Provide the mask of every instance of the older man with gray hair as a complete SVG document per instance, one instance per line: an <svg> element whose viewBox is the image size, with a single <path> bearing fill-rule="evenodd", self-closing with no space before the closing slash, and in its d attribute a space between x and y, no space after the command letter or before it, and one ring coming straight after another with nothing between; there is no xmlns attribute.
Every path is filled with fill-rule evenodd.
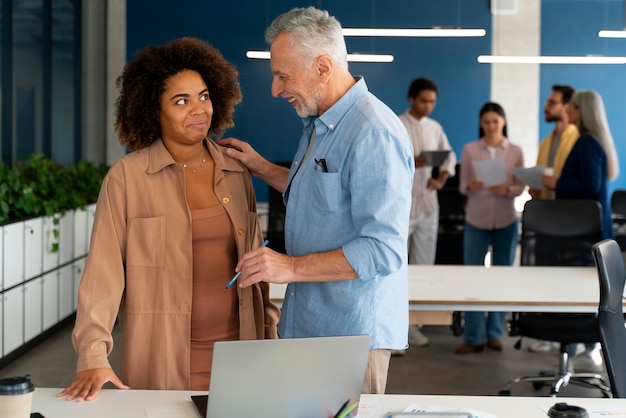
<svg viewBox="0 0 626 418"><path fill-rule="evenodd" d="M271 163L256 153L249 144L233 138L218 141L229 148L228 154L240 160L253 174L283 193L286 206L285 235L286 256L264 247L245 255L236 267L242 274L238 286L245 287L257 282L288 283L278 331L282 338L330 336L367 334L371 336L370 352L362 392L384 394L391 350L407 348L408 310L407 281L407 236L414 164L412 146L406 130L394 112L369 92L364 79L349 74L346 47L339 22L325 11L310 7L294 9L277 17L266 31L266 40L271 46L272 96L288 100L304 123L299 145L290 169Z"/></svg>

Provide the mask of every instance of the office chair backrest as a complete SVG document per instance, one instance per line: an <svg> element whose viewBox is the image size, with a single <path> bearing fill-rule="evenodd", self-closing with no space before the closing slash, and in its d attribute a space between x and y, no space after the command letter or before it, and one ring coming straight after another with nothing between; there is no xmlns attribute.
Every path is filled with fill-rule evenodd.
<svg viewBox="0 0 626 418"><path fill-rule="evenodd" d="M460 163L457 163L454 176L448 178L444 186L437 191L439 210L438 233L435 260L435 264L453 264L460 265L464 264L463 255L463 238L465 222L465 213L467 196L459 192ZM434 167L432 171L432 176L437 178L439 174L438 167Z"/></svg>
<svg viewBox="0 0 626 418"><path fill-rule="evenodd" d="M626 219L626 190L621 189L617 189L612 193L611 198L611 211L612 213Z"/></svg>
<svg viewBox="0 0 626 418"><path fill-rule="evenodd" d="M439 206L439 220L464 223L467 196L460 193L458 188L459 184L460 170L460 165L458 162L455 167L455 175L448 178L444 186L437 191ZM439 172L438 167L433 167L432 176L437 179Z"/></svg>
<svg viewBox="0 0 626 418"><path fill-rule="evenodd" d="M600 297L598 319L600 338L605 362L613 396L626 399L626 329L624 325L624 317L622 305L626 272L622 255L619 245L614 240L608 239L594 245L592 251L594 259L598 272L600 288Z"/></svg>
<svg viewBox="0 0 626 418"><path fill-rule="evenodd" d="M284 230L286 211L285 205L283 199L283 194L270 186L268 186L269 209L266 236L269 242L268 247L280 253L286 254L284 234ZM283 167L290 167L290 162L275 162L273 163Z"/></svg>
<svg viewBox="0 0 626 418"><path fill-rule="evenodd" d="M602 239L602 211L599 203L594 200L564 200L531 200L526 203L522 216L521 257L521 265L568 266L593 266L593 260L591 256L591 246Z"/></svg>

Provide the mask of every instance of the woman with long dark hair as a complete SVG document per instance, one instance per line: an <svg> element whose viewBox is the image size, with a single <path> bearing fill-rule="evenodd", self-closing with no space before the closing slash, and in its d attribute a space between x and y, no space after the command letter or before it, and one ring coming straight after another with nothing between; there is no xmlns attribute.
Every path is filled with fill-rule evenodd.
<svg viewBox="0 0 626 418"><path fill-rule="evenodd" d="M518 238L518 221L514 206L514 198L522 193L524 185L512 175L512 167L524 167L522 149L507 139L506 118L503 108L498 103L490 102L481 107L480 119L479 139L465 145L462 152L459 191L468 196L464 234L464 263L468 265L482 265L490 246L492 247L492 265L512 265L515 257L515 251ZM496 351L502 351L501 337L506 317L506 312L464 312L465 322L464 344L456 349L456 354L465 354L482 351L485 346ZM477 177L474 167L474 162L488 160L498 158L503 159L506 173L505 181L485 187L485 182Z"/></svg>

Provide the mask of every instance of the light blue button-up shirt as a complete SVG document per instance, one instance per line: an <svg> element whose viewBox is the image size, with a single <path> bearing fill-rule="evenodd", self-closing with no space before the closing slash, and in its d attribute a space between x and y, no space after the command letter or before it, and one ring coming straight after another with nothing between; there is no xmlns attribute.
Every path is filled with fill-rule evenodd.
<svg viewBox="0 0 626 418"><path fill-rule="evenodd" d="M297 256L342 248L345 257L357 274L359 279L333 282L290 283L287 288L278 331L283 338L367 334L371 336L371 348L403 349L407 347L408 311L407 276L407 238L414 163L412 146L406 130L395 114L369 91L362 77L347 93L320 117L303 119L304 127L300 143L290 170L288 191L285 195L286 208L285 239L287 254ZM314 126L316 131L315 141L309 155L302 161ZM321 159L325 160L328 172L324 172Z"/></svg>

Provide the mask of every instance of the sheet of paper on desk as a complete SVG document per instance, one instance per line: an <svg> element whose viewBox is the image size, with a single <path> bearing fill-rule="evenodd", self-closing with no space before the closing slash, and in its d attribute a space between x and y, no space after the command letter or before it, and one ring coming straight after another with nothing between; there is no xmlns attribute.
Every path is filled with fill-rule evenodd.
<svg viewBox="0 0 626 418"><path fill-rule="evenodd" d="M538 165L538 166L526 168L514 167L512 170L513 173L518 179L531 188L540 190L545 188L542 182L542 178L544 170L544 165Z"/></svg>
<svg viewBox="0 0 626 418"><path fill-rule="evenodd" d="M385 412L381 410L380 402L378 398L374 396L366 395L361 395L359 404L358 413L355 418L362 418L379 417Z"/></svg>
<svg viewBox="0 0 626 418"><path fill-rule="evenodd" d="M405 412L420 412L425 411L434 412L457 411L460 409L451 409L450 407L432 406L426 406L420 405L412 404L403 411ZM471 413L474 418L498 418L494 415L490 414L480 411L478 411L471 409L467 408L463 408L463 410Z"/></svg>
<svg viewBox="0 0 626 418"><path fill-rule="evenodd" d="M448 156L450 152L449 150L423 150L418 157L426 157L429 161L424 165L429 166L440 166Z"/></svg>
<svg viewBox="0 0 626 418"><path fill-rule="evenodd" d="M477 179L482 181L485 187L489 187L493 185L505 183L507 179L505 165L503 157L497 157L492 159L472 161L475 174Z"/></svg>

